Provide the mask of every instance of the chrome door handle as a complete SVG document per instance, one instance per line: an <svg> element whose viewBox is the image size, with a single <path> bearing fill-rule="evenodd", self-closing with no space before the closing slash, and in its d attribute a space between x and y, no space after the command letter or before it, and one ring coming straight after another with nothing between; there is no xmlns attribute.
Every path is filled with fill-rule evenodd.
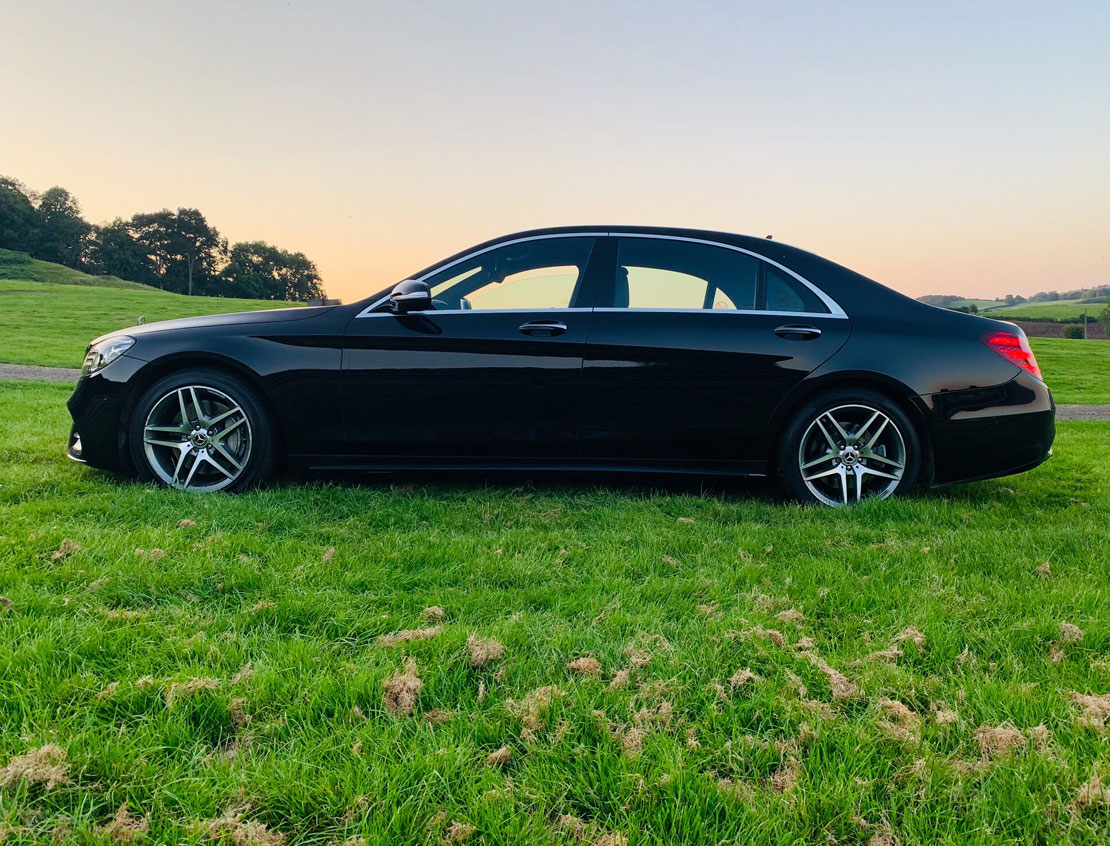
<svg viewBox="0 0 1110 846"><path fill-rule="evenodd" d="M525 323L519 327L519 331L524 334L537 337L552 337L564 334L567 330L566 324L558 321L554 321L538 320Z"/></svg>
<svg viewBox="0 0 1110 846"><path fill-rule="evenodd" d="M810 340L821 336L822 332L819 328L808 325L797 325L789 324L778 327L774 330L774 334L783 338L795 340Z"/></svg>

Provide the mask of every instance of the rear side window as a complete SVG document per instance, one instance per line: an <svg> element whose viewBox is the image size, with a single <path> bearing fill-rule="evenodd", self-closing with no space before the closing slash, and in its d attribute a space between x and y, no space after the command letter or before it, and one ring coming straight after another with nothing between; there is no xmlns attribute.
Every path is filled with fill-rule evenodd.
<svg viewBox="0 0 1110 846"><path fill-rule="evenodd" d="M645 309L803 312L812 313L828 313L828 309L816 294L805 285L780 269L751 255L722 247L679 240L625 237L619 239L616 271L611 291L599 293L598 307Z"/></svg>

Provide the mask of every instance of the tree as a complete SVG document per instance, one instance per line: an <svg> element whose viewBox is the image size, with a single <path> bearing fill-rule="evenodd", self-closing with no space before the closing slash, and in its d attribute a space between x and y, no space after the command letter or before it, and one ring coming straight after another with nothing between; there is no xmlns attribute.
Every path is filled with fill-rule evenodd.
<svg viewBox="0 0 1110 846"><path fill-rule="evenodd" d="M134 237L127 222L119 218L108 223L94 227L89 240L86 261L91 272L115 276L129 280L147 283L155 281L151 262L144 248Z"/></svg>
<svg viewBox="0 0 1110 846"><path fill-rule="evenodd" d="M1107 305L1099 314L1097 318L1098 320L1103 326L1107 335L1110 335L1110 305Z"/></svg>
<svg viewBox="0 0 1110 846"><path fill-rule="evenodd" d="M36 209L40 224L36 257L75 268L81 267L87 239L92 227L82 218L79 205L75 197L62 187L54 186L40 196Z"/></svg>
<svg viewBox="0 0 1110 846"><path fill-rule="evenodd" d="M220 293L227 296L298 301L324 298L323 285L315 264L302 253L291 253L261 241L236 243L229 251L228 262L220 274L222 284Z"/></svg>
<svg viewBox="0 0 1110 846"><path fill-rule="evenodd" d="M134 215L131 221L131 228L137 241L144 249L161 288L188 294L202 293L208 288L215 275L221 257L226 247L217 230L209 225L203 215L196 209L179 208L176 213L166 209L152 213Z"/></svg>
<svg viewBox="0 0 1110 846"><path fill-rule="evenodd" d="M19 181L9 177L0 176L0 248L25 252L33 255L37 253L40 237L41 222L32 201L32 194Z"/></svg>

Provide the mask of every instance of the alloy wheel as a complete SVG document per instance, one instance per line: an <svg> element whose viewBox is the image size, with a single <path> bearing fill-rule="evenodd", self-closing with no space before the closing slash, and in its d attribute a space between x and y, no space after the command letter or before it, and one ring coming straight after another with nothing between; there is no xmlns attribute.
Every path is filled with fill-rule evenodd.
<svg viewBox="0 0 1110 846"><path fill-rule="evenodd" d="M189 385L175 388L162 396L151 408L143 429L144 450L151 469L161 481L176 488L201 492L217 491L232 485L243 473L251 456L252 442L251 423L244 409L226 393L206 385Z"/></svg>
<svg viewBox="0 0 1110 846"><path fill-rule="evenodd" d="M907 449L902 435L893 419L882 410L863 404L846 404L820 413L807 427L801 439L798 452L798 464L802 479L809 491L821 502L836 507L843 507L869 496L885 499L892 495L901 482L907 462Z"/></svg>

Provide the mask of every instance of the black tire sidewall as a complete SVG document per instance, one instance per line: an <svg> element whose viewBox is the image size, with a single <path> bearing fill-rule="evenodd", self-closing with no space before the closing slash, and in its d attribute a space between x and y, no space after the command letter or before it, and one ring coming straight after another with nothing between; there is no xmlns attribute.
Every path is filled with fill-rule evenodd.
<svg viewBox="0 0 1110 846"><path fill-rule="evenodd" d="M187 385L208 385L228 395L246 412L251 426L252 448L244 472L231 484L218 492L237 492L257 487L267 480L272 473L275 465L274 442L271 418L257 393L242 381L218 370L202 368L192 368L172 373L158 379L143 392L132 410L127 432L129 452L138 479L161 485L165 484L151 468L144 449L143 432L146 419L155 403L171 390Z"/></svg>
<svg viewBox="0 0 1110 846"><path fill-rule="evenodd" d="M883 394L871 390L842 388L828 391L808 402L794 414L780 441L778 456L778 472L781 483L787 495L796 500L806 503L826 505L814 496L803 480L797 457L801 439L810 423L819 415L838 406L859 403L879 409L897 425L906 448L907 460L901 481L892 493L892 497L903 497L914 487L920 474L922 450L917 428L899 404Z"/></svg>

